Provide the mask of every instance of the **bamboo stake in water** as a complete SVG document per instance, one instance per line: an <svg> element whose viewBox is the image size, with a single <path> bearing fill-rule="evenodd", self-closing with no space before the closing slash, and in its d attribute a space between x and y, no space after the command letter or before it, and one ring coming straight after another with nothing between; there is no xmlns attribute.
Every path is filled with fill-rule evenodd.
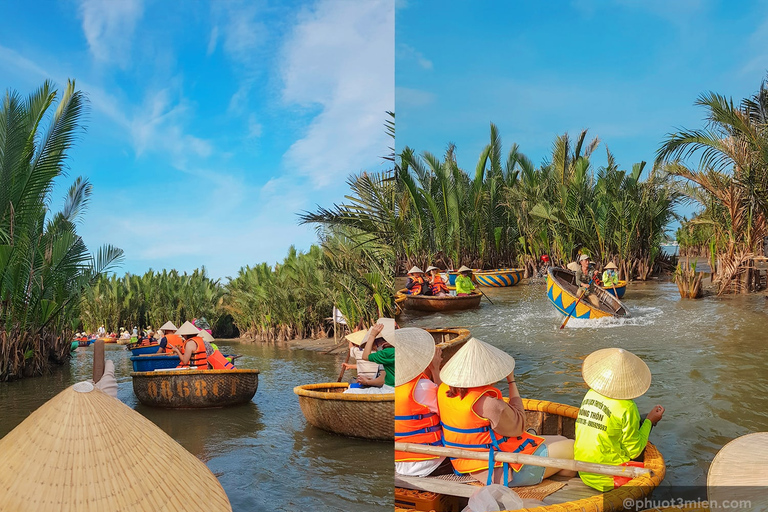
<svg viewBox="0 0 768 512"><path fill-rule="evenodd" d="M639 476L652 473L651 469L628 466L617 466L579 461L570 459L562 459L507 452L496 452L495 461L517 464L525 464L542 467L547 467L615 476L635 478ZM400 451L457 458L461 458L488 461L488 451L479 451L424 445L420 444L395 442L395 450Z"/></svg>

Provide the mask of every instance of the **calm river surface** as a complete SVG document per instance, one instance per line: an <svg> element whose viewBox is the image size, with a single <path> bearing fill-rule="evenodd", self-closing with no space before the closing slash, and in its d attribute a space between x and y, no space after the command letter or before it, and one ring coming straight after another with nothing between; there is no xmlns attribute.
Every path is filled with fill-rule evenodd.
<svg viewBox="0 0 768 512"><path fill-rule="evenodd" d="M515 357L518 386L523 397L542 399L578 406L587 388L580 375L581 362L588 354L600 348L623 347L641 357L651 369L653 380L650 390L636 401L642 415L658 403L667 408L663 419L651 434L651 441L659 447L667 462L667 473L662 486L706 485L707 470L715 454L725 443L744 434L768 430L768 315L768 303L763 295L740 296L681 301L675 284L662 282L630 283L623 301L632 315L629 319L570 320L565 329L558 330L563 318L546 299L544 281L507 288L482 288L495 305L484 299L479 309L445 314L426 314L406 311L399 319L401 326L438 327L467 326L474 336L503 349ZM663 495L672 490L660 488L657 492Z"/></svg>
<svg viewBox="0 0 768 512"><path fill-rule="evenodd" d="M301 413L293 387L300 384L335 381L342 360L313 352L261 345L239 344L222 341L217 344L226 353L244 354L237 362L238 367L260 369L259 388L251 403L241 406L209 410L162 410L139 405L132 389L130 354L119 345L106 345L106 357L115 361L119 399L151 420L192 453L205 462L220 481L235 511L309 510L313 511L342 510L391 511L394 498L393 487L392 444L359 440L333 435L308 425ZM92 370L92 348L78 348L71 363L50 376L0 384L0 437L4 436L38 407L69 385L90 378Z"/></svg>

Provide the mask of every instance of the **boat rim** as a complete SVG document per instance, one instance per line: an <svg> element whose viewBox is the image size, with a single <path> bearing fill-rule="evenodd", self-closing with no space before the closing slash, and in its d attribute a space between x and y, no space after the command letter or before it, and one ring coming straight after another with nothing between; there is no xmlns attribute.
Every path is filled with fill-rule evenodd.
<svg viewBox="0 0 768 512"><path fill-rule="evenodd" d="M612 311L595 306L590 303L583 302L581 303L592 309L599 311L615 318L625 318L630 317L629 309L621 301L618 297L612 294L606 289L596 285L596 291L607 299L616 302L620 307L616 311ZM576 295L564 285L576 286L563 282L560 277L555 275L555 273L561 273L573 276L576 274L571 270L559 267L550 267L547 271L547 279L551 279L563 292L568 294L572 299L578 299ZM618 314L620 310L624 310L622 314Z"/></svg>
<svg viewBox="0 0 768 512"><path fill-rule="evenodd" d="M261 372L257 369L236 369L202 370L170 370L141 372L130 372L131 377L165 376L176 376L199 375L224 374L240 375L249 374L258 374Z"/></svg>
<svg viewBox="0 0 768 512"><path fill-rule="evenodd" d="M333 382L331 383L321 383L307 384L296 386L293 390L296 395L303 397L328 400L329 399L345 401L374 402L387 402L394 401L395 393L368 394L360 393L361 394L352 393L348 394L333 392L316 391L315 389L324 388L347 388L350 384L343 382Z"/></svg>

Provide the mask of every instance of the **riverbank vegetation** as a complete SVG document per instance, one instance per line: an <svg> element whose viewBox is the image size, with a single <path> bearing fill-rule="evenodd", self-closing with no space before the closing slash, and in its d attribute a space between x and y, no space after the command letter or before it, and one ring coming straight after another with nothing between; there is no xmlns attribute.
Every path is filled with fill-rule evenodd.
<svg viewBox="0 0 768 512"><path fill-rule="evenodd" d="M759 286L759 274L755 271L754 258L764 254L764 240L768 233L767 217L768 213L768 89L765 80L754 95L736 104L732 100L714 92L702 94L694 103L706 109L707 125L699 129L684 129L669 135L663 142L657 153L657 162L664 165L669 174L680 179L681 189L689 201L700 207L696 215L683 223L677 234L681 255L707 256L719 293L755 291Z"/></svg>
<svg viewBox="0 0 768 512"><path fill-rule="evenodd" d="M24 100L14 91L6 91L0 111L0 246L0 382L43 373L52 365L68 360L73 330L76 326L82 292L122 258L122 250L109 246L102 247L92 256L75 229L86 208L91 192L91 184L85 179L76 177L67 194L60 212L50 211L54 182L65 174L69 152L81 131L86 102L82 92L76 90L71 80L60 96L52 83L46 82Z"/></svg>
<svg viewBox="0 0 768 512"><path fill-rule="evenodd" d="M624 170L606 148L607 165L595 169L591 157L601 144L598 138L588 140L585 130L573 140L567 133L554 139L551 156L538 167L514 144L504 157L498 129L491 124L489 142L482 151L471 174L458 166L454 147L450 146L442 158L426 152L419 155L407 146L400 154L398 182L403 236L398 251L398 271L403 272L413 265L435 264L445 268L456 268L461 265L484 269L513 266L525 267L527 277L535 272L541 256L547 253L554 264L566 264L582 252L599 262L616 261L623 279L645 279L660 270L661 244L665 236L665 228L674 217L674 207L680 198L668 175L641 162Z"/></svg>

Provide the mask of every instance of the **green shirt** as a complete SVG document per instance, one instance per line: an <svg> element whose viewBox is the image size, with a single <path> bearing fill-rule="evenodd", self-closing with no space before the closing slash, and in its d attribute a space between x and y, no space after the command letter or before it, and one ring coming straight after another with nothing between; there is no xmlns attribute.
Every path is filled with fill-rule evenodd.
<svg viewBox="0 0 768 512"><path fill-rule="evenodd" d="M466 277L462 275L458 275L455 282L456 288L456 294L465 293L469 293L476 288L475 287L470 277Z"/></svg>
<svg viewBox="0 0 768 512"><path fill-rule="evenodd" d="M574 459L583 461L614 465L619 465L639 456L646 446L652 425L647 419L641 424L637 405L631 400L617 400L605 397L590 388L582 401L575 427ZM580 472L580 477L585 484L605 493L614 488L612 476Z"/></svg>
<svg viewBox="0 0 768 512"><path fill-rule="evenodd" d="M391 386L395 386L395 351L394 347L387 347L373 353L368 356L368 360L382 365L386 373L385 378L385 384Z"/></svg>
<svg viewBox="0 0 768 512"><path fill-rule="evenodd" d="M602 277L603 287L609 288L613 285L617 285L619 280L618 278L618 274L609 270L604 270Z"/></svg>

